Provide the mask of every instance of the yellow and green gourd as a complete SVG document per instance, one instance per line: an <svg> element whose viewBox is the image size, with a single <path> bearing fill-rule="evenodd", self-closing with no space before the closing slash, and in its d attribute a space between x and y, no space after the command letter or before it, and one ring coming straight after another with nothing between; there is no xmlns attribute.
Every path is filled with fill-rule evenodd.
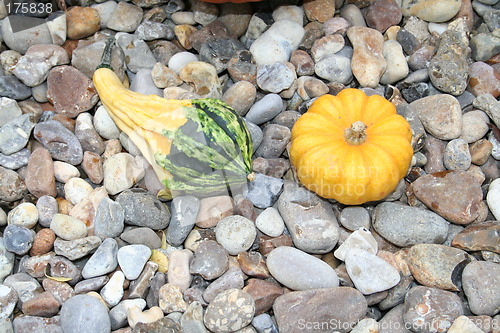
<svg viewBox="0 0 500 333"><path fill-rule="evenodd" d="M177 193L203 194L223 191L246 183L247 177L251 172L252 140L244 121L233 109L220 100L209 98L182 100L165 99L155 95L146 95L134 92L125 87L110 66L111 55L114 39L110 38L104 51L102 62L93 75L93 81L103 105L120 130L126 133L152 166L159 179L167 189L159 194L168 197Z"/></svg>

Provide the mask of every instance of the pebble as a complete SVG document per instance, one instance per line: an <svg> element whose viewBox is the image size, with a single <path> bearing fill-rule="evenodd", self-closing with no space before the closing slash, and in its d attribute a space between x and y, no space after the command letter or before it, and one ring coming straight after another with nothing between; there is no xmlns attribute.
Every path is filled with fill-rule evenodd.
<svg viewBox="0 0 500 333"><path fill-rule="evenodd" d="M255 302L256 309L255 314L256 316L270 310L274 302L277 297L283 294L283 288L276 283L265 280L253 278L247 279L246 285L243 289L243 291L247 292L251 295Z"/></svg>
<svg viewBox="0 0 500 333"><path fill-rule="evenodd" d="M82 147L77 137L61 123L55 120L51 120L39 123L34 128L33 132L35 139L41 143L43 147L49 151L52 158L58 160L68 163L72 165L77 165L81 163L83 158L83 152Z"/></svg>
<svg viewBox="0 0 500 333"><path fill-rule="evenodd" d="M19 176L17 172L7 169L0 167L0 199L8 202L12 202L18 200L22 198L27 194L28 190L25 181Z"/></svg>
<svg viewBox="0 0 500 333"><path fill-rule="evenodd" d="M315 257L295 248L287 246L279 246L268 254L266 263L270 273L277 280L284 285L293 290L303 290L319 288L330 288L339 286L339 280L334 270L326 263Z"/></svg>
<svg viewBox="0 0 500 333"><path fill-rule="evenodd" d="M442 91L456 96L462 94L465 90L467 86L468 68L467 58L469 53L469 44L467 36L467 29L465 19L459 18L449 24L448 29L441 35L441 39L435 54L432 58L429 65L429 76L433 86ZM448 45L455 45L454 52L449 52ZM460 6L460 1L452 0L455 2Z"/></svg>
<svg viewBox="0 0 500 333"><path fill-rule="evenodd" d="M132 317L132 322L137 322L137 320L134 320L138 315L146 306L146 301L142 299L127 299L122 301L121 301L109 311L111 329L114 330L127 326L127 318L128 316ZM163 314L160 309L161 317Z"/></svg>
<svg viewBox="0 0 500 333"><path fill-rule="evenodd" d="M15 254L8 251L6 247L5 246L5 241L3 237L0 240L0 282L3 282L4 278L8 277L11 273L14 266L15 260Z"/></svg>
<svg viewBox="0 0 500 333"><path fill-rule="evenodd" d="M335 1L331 0L314 0L304 4L304 12L307 18L311 21L317 21L322 23L332 18L335 10L335 5L336 5Z"/></svg>
<svg viewBox="0 0 500 333"><path fill-rule="evenodd" d="M282 155L291 139L291 132L289 128L281 125L271 124L266 126L263 133L262 143L258 147L255 152L255 157L272 158L278 158Z"/></svg>
<svg viewBox="0 0 500 333"><path fill-rule="evenodd" d="M282 217L293 240L294 245L299 249L308 253L326 253L332 250L335 246L339 238L338 222L334 214L328 208L326 204L319 197L292 181L285 181L284 190L277 202L277 208Z"/></svg>
<svg viewBox="0 0 500 333"><path fill-rule="evenodd" d="M279 114L283 109L283 100L279 95L272 93L266 94L263 98L251 106L247 113L245 117L246 120L255 124L259 125L271 120Z"/></svg>
<svg viewBox="0 0 500 333"><path fill-rule="evenodd" d="M110 321L107 307L97 299L88 295L76 295L65 302L62 306L60 313L60 318L61 328L66 332L89 332L102 333L111 331Z"/></svg>
<svg viewBox="0 0 500 333"><path fill-rule="evenodd" d="M47 79L47 98L54 106L56 113L64 115L73 118L82 112L90 110L98 101L98 95L91 80L75 68L71 66L63 66L54 67L49 73ZM69 91L64 88L69 86L73 87Z"/></svg>
<svg viewBox="0 0 500 333"><path fill-rule="evenodd" d="M426 97L416 100L410 104L410 108L416 112L426 131L435 137L442 140L450 140L460 137L462 130L462 113L460 105L456 98L447 94L441 94Z"/></svg>
<svg viewBox="0 0 500 333"><path fill-rule="evenodd" d="M470 37L471 56L477 61L485 61L497 54L500 49L500 38L492 33L486 33L482 32Z"/></svg>
<svg viewBox="0 0 500 333"><path fill-rule="evenodd" d="M143 15L143 11L141 8L129 3L118 2L118 4L113 12L110 16L107 22L107 28L122 32L134 32L139 25L142 19Z"/></svg>
<svg viewBox="0 0 500 333"><path fill-rule="evenodd" d="M2 154L9 155L17 152L24 148L28 142L31 132L35 125L35 119L28 114L24 114L8 122L0 128L0 150Z"/></svg>
<svg viewBox="0 0 500 333"><path fill-rule="evenodd" d="M242 289L244 286L244 275L240 268L234 267L230 267L222 276L218 277L215 281L211 282L203 292L203 299L208 303L210 303L222 292L229 289Z"/></svg>
<svg viewBox="0 0 500 333"><path fill-rule="evenodd" d="M15 170L22 168L22 167L27 165L29 160L30 152L28 149L24 148L17 152L9 155L5 155L0 153L0 166L1 166L8 169Z"/></svg>
<svg viewBox="0 0 500 333"><path fill-rule="evenodd" d="M95 184L99 184L103 181L104 175L103 165L101 157L97 154L89 151L84 151L83 158L81 166L83 170L87 175L90 181Z"/></svg>
<svg viewBox="0 0 500 333"><path fill-rule="evenodd" d="M401 10L400 6L394 1L390 0L374 0L371 4L367 9L364 16L368 27L375 29L383 33L391 26L396 26L401 20L403 16Z"/></svg>
<svg viewBox="0 0 500 333"><path fill-rule="evenodd" d="M223 246L227 250L230 255L236 255L241 252L248 250L255 240L257 233L255 225L252 221L242 216L235 215L223 218L218 223L215 230L217 242Z"/></svg>
<svg viewBox="0 0 500 333"><path fill-rule="evenodd" d="M121 239L130 244L140 244L148 246L151 249L159 249L161 246L161 240L158 236L152 229L144 227L140 227L131 229L125 231L119 235Z"/></svg>
<svg viewBox="0 0 500 333"><path fill-rule="evenodd" d="M42 19L38 19L40 24L20 31L13 31L12 26L14 22L21 24L29 24L24 16L12 15L8 15L3 22L1 29L3 42L11 49L23 54L28 50L30 46L41 44L52 44L52 39L47 25ZM31 24L34 23L32 19Z"/></svg>
<svg viewBox="0 0 500 333"><path fill-rule="evenodd" d="M116 43L122 50L126 59L130 59L126 64L127 69L133 73L137 73L141 69L151 69L157 61L152 52L146 43L146 42L140 39L136 36L131 34L125 33L118 33L116 37Z"/></svg>
<svg viewBox="0 0 500 333"><path fill-rule="evenodd" d="M407 61L403 52L403 48L397 41L393 40L388 40L384 42L382 51L385 58L387 62L387 68L383 74L380 80L381 84L393 84L407 77L409 73L409 67Z"/></svg>
<svg viewBox="0 0 500 333"><path fill-rule="evenodd" d="M51 292L46 291L42 293L23 303L22 308L22 312L26 315L32 316L47 317L51 317L58 314L60 306L60 304Z"/></svg>
<svg viewBox="0 0 500 333"><path fill-rule="evenodd" d="M64 184L70 180L72 178L76 177L80 177L80 171L75 166L65 162L59 161L54 161L53 165L54 171L54 175L57 181Z"/></svg>
<svg viewBox="0 0 500 333"><path fill-rule="evenodd" d="M106 284L101 290L100 294L103 299L109 307L113 307L117 305L123 297L124 293L123 287L125 280L124 273L120 271L115 271Z"/></svg>
<svg viewBox="0 0 500 333"><path fill-rule="evenodd" d="M93 191L93 189L91 185L83 179L78 177L73 177L68 180L64 186L64 191L66 199L72 203L70 204L76 205L84 199L88 197Z"/></svg>
<svg viewBox="0 0 500 333"><path fill-rule="evenodd" d="M487 64L483 62L475 62L469 66L468 73L469 73L468 86L468 90L476 96L478 96L484 93L488 93L497 98L500 94L500 77L495 72L494 68Z"/></svg>
<svg viewBox="0 0 500 333"><path fill-rule="evenodd" d="M100 28L100 16L98 10L94 8L90 7L85 7L73 6L66 12L67 32L67 37L71 39L82 39L90 36L97 32Z"/></svg>
<svg viewBox="0 0 500 333"><path fill-rule="evenodd" d="M311 53L312 59L316 62L320 61L321 59L330 54L336 53L340 51L344 47L345 43L344 37L340 34L334 34L325 36L315 41L311 48Z"/></svg>
<svg viewBox="0 0 500 333"><path fill-rule="evenodd" d="M461 1L455 0L422 0L415 2L404 0L401 5L401 10L404 16L409 16L414 15L423 20L430 22L444 22L449 20L455 16L458 12L460 8Z"/></svg>
<svg viewBox="0 0 500 333"><path fill-rule="evenodd" d="M275 93L279 93L291 87L294 82L296 78L295 68L288 62L274 62L276 63L262 65L257 67L257 74L256 78L258 87L267 92Z"/></svg>
<svg viewBox="0 0 500 333"><path fill-rule="evenodd" d="M40 331L44 330L50 332L63 333L60 325L60 316L55 316L51 318L47 318L32 316L20 316L15 318L12 322L13 332L32 330Z"/></svg>
<svg viewBox="0 0 500 333"><path fill-rule="evenodd" d="M50 224L50 228L57 236L66 240L75 240L87 236L87 227L84 222L72 216L58 213L54 215L52 220Z"/></svg>
<svg viewBox="0 0 500 333"><path fill-rule="evenodd" d="M31 96L31 89L25 85L18 79L14 76L6 76L0 75L0 97L5 97L10 98L16 100L25 100Z"/></svg>
<svg viewBox="0 0 500 333"><path fill-rule="evenodd" d="M251 323L258 333L262 333L266 332L273 333L278 333L278 331L276 325L271 316L266 313L255 316Z"/></svg>
<svg viewBox="0 0 500 333"><path fill-rule="evenodd" d="M179 74L182 68L183 68L188 64L195 61L198 61L198 57L194 54L190 52L184 51L183 52L179 52L173 55L172 56L168 62L168 68L172 69L176 74Z"/></svg>
<svg viewBox="0 0 500 333"><path fill-rule="evenodd" d="M383 49L384 39L382 35L379 31L370 28L362 27L352 27L347 30L347 35L354 49L354 52L351 61L352 72L361 86L366 87L375 88L378 84L387 67L387 63L383 55Z"/></svg>
<svg viewBox="0 0 500 333"><path fill-rule="evenodd" d="M402 247L406 247L422 243L441 244L446 240L449 228L446 220L437 214L426 209L402 205L395 203L386 202L378 205L373 213L373 228L385 239L398 246Z"/></svg>
<svg viewBox="0 0 500 333"><path fill-rule="evenodd" d="M181 288L175 285L167 283L161 287L159 291L159 306L162 311L166 314L174 312L184 312L187 308L188 304L184 301Z"/></svg>
<svg viewBox="0 0 500 333"><path fill-rule="evenodd" d="M403 317L404 323L410 327L414 327L422 331L432 331L421 329L424 327L435 327L434 331L446 332L457 317L464 314L463 306L459 296L452 292L444 290L422 286L415 286L409 290L405 298L403 313Z"/></svg>
<svg viewBox="0 0 500 333"><path fill-rule="evenodd" d="M472 320L465 316L458 316L454 321L452 325L448 331L450 333L466 333L464 332L473 333L480 333L485 332L477 326L475 324Z"/></svg>
<svg viewBox="0 0 500 333"><path fill-rule="evenodd" d="M444 163L445 167L449 170L464 171L468 170L471 165L471 156L467 142L464 140L459 138L451 140L447 143L444 154Z"/></svg>
<svg viewBox="0 0 500 333"><path fill-rule="evenodd" d="M135 328L136 326L140 326L140 324L145 325L151 323L160 322L163 316L163 312L160 308L156 306L152 307L148 310L142 311L141 308L135 305L130 307L127 312L126 319L128 323L131 328ZM127 325L122 325L125 326Z"/></svg>
<svg viewBox="0 0 500 333"><path fill-rule="evenodd" d="M104 198L99 204L97 208L94 220L94 234L98 236L102 239L119 236L122 232L124 228L124 220L125 218L123 210L120 204L108 198Z"/></svg>
<svg viewBox="0 0 500 333"><path fill-rule="evenodd" d="M133 186L133 185L144 177L144 170L137 162L132 155L125 153L119 153L107 158L103 164L103 184L109 194L114 195L126 190Z"/></svg>
<svg viewBox="0 0 500 333"><path fill-rule="evenodd" d="M292 52L297 49L305 33L304 28L300 24L288 19L284 19L275 22L261 35L254 41L250 47L250 51L257 65L264 65L282 61L289 61ZM268 45L273 45L276 47L270 48Z"/></svg>
<svg viewBox="0 0 500 333"><path fill-rule="evenodd" d="M400 276L397 270L390 264L383 259L361 248L350 248L345 255L345 259L346 269L357 290L367 295L390 289L398 284L400 280Z"/></svg>
<svg viewBox="0 0 500 333"><path fill-rule="evenodd" d="M135 189L133 190L126 190L116 197L116 201L123 208L126 224L144 227L148 227L155 230L165 229L168 225L170 218L170 213L166 205L150 193L140 190Z"/></svg>
<svg viewBox="0 0 500 333"><path fill-rule="evenodd" d="M313 328L322 330L326 327L321 325L328 317L328 330L333 330L344 333L349 332L366 313L368 309L366 299L360 292L353 288L347 287L336 287L334 288L327 288L289 292L277 298L273 306L273 309L278 327L280 332L298 333L302 331L300 323L311 323ZM329 304L329 306L324 306L324 304Z"/></svg>
<svg viewBox="0 0 500 333"><path fill-rule="evenodd" d="M107 274L115 270L118 265L117 256L118 249L118 245L116 241L112 238L106 238L99 246L93 255L89 259L86 263L82 270L82 275L85 279L89 279Z"/></svg>
<svg viewBox="0 0 500 333"><path fill-rule="evenodd" d="M94 127L100 136L104 138L109 140L114 139L118 139L120 131L114 122L109 115L107 111L104 106L99 106L96 110L93 119L93 123Z"/></svg>
<svg viewBox="0 0 500 333"><path fill-rule="evenodd" d="M200 243L194 253L194 257L190 264L189 269L190 273L199 275L206 280L213 280L221 276L229 267L229 258L227 250L220 244L212 240L208 240Z"/></svg>
<svg viewBox="0 0 500 333"><path fill-rule="evenodd" d="M167 276L169 283L179 288L183 292L187 290L191 284L193 277L190 273L190 262L193 257L193 253L188 249L177 249L172 251L169 255L169 262L168 267Z"/></svg>
<svg viewBox="0 0 500 333"><path fill-rule="evenodd" d="M45 254L49 252L52 248L54 244L56 237L55 233L51 229L43 228L37 232L34 238L32 247L30 250L30 256L37 256Z"/></svg>
<svg viewBox="0 0 500 333"><path fill-rule="evenodd" d="M200 201L198 198L191 196L177 196L172 200L171 207L171 217L169 225L166 232L166 241L173 246L180 246L186 238L195 225L197 216L200 209Z"/></svg>
<svg viewBox="0 0 500 333"><path fill-rule="evenodd" d="M473 261L468 264L465 267L462 274L462 284L464 293L467 298L469 307L472 313L476 315L483 315L494 316L498 311L500 307L500 295L497 288L491 287L498 284L500 265L496 263L484 261Z"/></svg>
<svg viewBox="0 0 500 333"><path fill-rule="evenodd" d="M207 332L206 328L203 323L203 314L204 310L200 302L196 301L190 303L186 310L182 315L180 322L182 330L186 332L194 332L205 333Z"/></svg>
<svg viewBox="0 0 500 333"><path fill-rule="evenodd" d="M56 199L54 197L47 195L39 197L36 203L39 218L38 219L39 224L43 227L49 227L54 215L58 212L58 207Z"/></svg>
<svg viewBox="0 0 500 333"><path fill-rule="evenodd" d="M255 207L259 208L264 209L271 206L275 203L282 191L283 187L283 180L258 173L256 173L253 180L248 184L244 192L245 197L251 201Z"/></svg>
<svg viewBox="0 0 500 333"><path fill-rule="evenodd" d="M460 138L464 140L470 144L478 141L486 135L489 130L489 119L486 113L482 111L478 110L474 110L468 112L463 115L462 120L462 132Z"/></svg>
<svg viewBox="0 0 500 333"><path fill-rule="evenodd" d="M442 245L434 244L418 244L411 247L408 253L407 260L410 270L415 279L423 285L447 290L456 291L460 290L459 280L460 272L467 263L471 260L465 251Z"/></svg>
<svg viewBox="0 0 500 333"><path fill-rule="evenodd" d="M104 142L95 129L93 125L93 118L91 114L87 112L77 115L74 133L80 142L83 150L95 153L100 155L104 152L105 148Z"/></svg>
<svg viewBox="0 0 500 333"><path fill-rule="evenodd" d="M18 298L16 292L13 288L6 285L1 284L0 287L0 304L2 305L2 309L0 312L0 318L9 318L13 312L15 308Z"/></svg>
<svg viewBox="0 0 500 333"><path fill-rule="evenodd" d="M38 212L35 205L31 203L26 202L20 204L14 208L8 213L7 218L7 223L12 224L30 229L36 225L38 221Z"/></svg>
<svg viewBox="0 0 500 333"><path fill-rule="evenodd" d="M226 70L228 65L229 60L233 57L236 52L241 50L245 50L245 46L236 39L214 38L202 44L199 50L200 60L204 61L214 66L216 70L219 74Z"/></svg>
<svg viewBox="0 0 500 333"><path fill-rule="evenodd" d="M80 294L99 290L109 281L109 277L107 276L99 276L101 277L92 278L86 279L88 280L83 280L77 283L74 288L75 294Z"/></svg>
<svg viewBox="0 0 500 333"><path fill-rule="evenodd" d="M8 224L5 228L3 232L3 239L4 243L3 245L7 251L12 252L19 255L23 255L27 253L31 249L34 239L35 235L34 231L25 227L20 226L12 224Z"/></svg>
<svg viewBox="0 0 500 333"><path fill-rule="evenodd" d="M234 211L234 204L233 199L229 196L214 196L216 197L202 198L200 201L200 208L196 220L196 226L203 228L210 228L216 226L219 221L223 218L232 215Z"/></svg>
<svg viewBox="0 0 500 333"><path fill-rule="evenodd" d="M221 100L233 108L238 114L242 116L246 115L249 110L252 106L256 98L256 89L254 85L247 81L238 81L226 90L223 95Z"/></svg>
<svg viewBox="0 0 500 333"><path fill-rule="evenodd" d="M151 77L156 87L162 89L167 87L178 86L182 84L183 82L173 70L158 61L154 66L151 71Z"/></svg>
<svg viewBox="0 0 500 333"><path fill-rule="evenodd" d="M344 241L334 252L334 256L338 259L344 261L347 253L352 249L361 249L367 251L372 254L377 254L378 250L378 245L376 240L370 232L370 231L364 228L359 228L349 235Z"/></svg>
<svg viewBox="0 0 500 333"><path fill-rule="evenodd" d="M472 222L478 217L479 211L479 206L482 201L483 195L479 183L471 173L460 171L451 171L429 174L418 178L412 185L415 196L429 208L449 221L458 224L467 224ZM441 188L446 188L446 191L442 191Z"/></svg>
<svg viewBox="0 0 500 333"><path fill-rule="evenodd" d="M234 332L248 325L254 317L255 309L255 302L249 294L243 291L236 289L231 289L221 292L208 306L204 318L204 325L210 330L217 333Z"/></svg>
<svg viewBox="0 0 500 333"><path fill-rule="evenodd" d="M136 28L135 32L140 39L147 41L162 39L171 40L174 38L174 34L173 30L169 25L158 22L148 21L144 21Z"/></svg>
<svg viewBox="0 0 500 333"><path fill-rule="evenodd" d="M139 244L133 245L127 245L120 248L117 253L117 257L118 263L125 276L127 280L134 280L138 278L144 267L151 255L151 249L145 245Z"/></svg>
<svg viewBox="0 0 500 333"><path fill-rule="evenodd" d="M340 212L338 220L341 225L348 230L353 231L359 228L363 228L370 229L370 224L371 219L369 213L366 208L358 206L347 206Z"/></svg>
<svg viewBox="0 0 500 333"><path fill-rule="evenodd" d="M285 229L285 225L283 219L276 208L272 207L269 207L260 213L255 222L257 229L267 235L273 237L277 237L281 235Z"/></svg>
<svg viewBox="0 0 500 333"><path fill-rule="evenodd" d="M101 239L96 236L90 236L72 240L65 241L60 238L57 238L54 243L54 250L56 254L63 256L71 260L76 260L81 258L87 255L97 248L101 243Z"/></svg>
<svg viewBox="0 0 500 333"><path fill-rule="evenodd" d="M237 256L237 260L241 270L242 270L245 275L264 279L269 277L270 275L266 265L264 257L258 252L252 251L250 252L242 252Z"/></svg>

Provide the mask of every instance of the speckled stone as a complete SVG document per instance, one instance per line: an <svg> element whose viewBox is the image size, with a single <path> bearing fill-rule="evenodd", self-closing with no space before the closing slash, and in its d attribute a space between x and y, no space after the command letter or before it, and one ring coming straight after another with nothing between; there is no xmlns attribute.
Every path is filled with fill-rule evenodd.
<svg viewBox="0 0 500 333"><path fill-rule="evenodd" d="M190 272L193 274L198 274L207 280L212 280L222 275L229 267L229 259L227 251L218 243L212 240L208 240L200 243L194 253L194 257L190 264Z"/></svg>
<svg viewBox="0 0 500 333"><path fill-rule="evenodd" d="M246 292L236 289L230 289L220 293L208 306L204 318L204 322L208 329L217 333L234 332L250 324L255 312L255 303L252 297Z"/></svg>
<svg viewBox="0 0 500 333"><path fill-rule="evenodd" d="M62 306L60 315L61 325L64 332L92 332L99 333L110 332L111 328L107 307L97 299L91 296L85 295L76 295L65 302Z"/></svg>
<svg viewBox="0 0 500 333"><path fill-rule="evenodd" d="M500 264L491 262L475 261L468 264L463 271L462 276L462 283L464 292L467 298L470 309L475 315L483 315L494 316L500 310L500 291L494 286L498 286L500 274Z"/></svg>

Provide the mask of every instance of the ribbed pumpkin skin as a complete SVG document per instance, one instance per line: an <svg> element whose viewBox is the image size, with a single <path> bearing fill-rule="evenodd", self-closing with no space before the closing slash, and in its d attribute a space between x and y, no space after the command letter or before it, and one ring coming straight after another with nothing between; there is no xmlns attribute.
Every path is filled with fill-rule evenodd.
<svg viewBox="0 0 500 333"><path fill-rule="evenodd" d="M412 158L411 133L410 124L401 116L397 114L394 105L382 97L376 95L368 97L362 90L349 88L342 91L336 96L328 95L321 96L312 104L307 112L298 119L292 130L292 139L290 151L290 158L299 179L306 187L325 198L334 199L346 205L355 205L383 199L394 190L398 183L406 174ZM344 136L345 130L358 121L362 121L366 126L366 141L358 145L349 145Z"/></svg>
<svg viewBox="0 0 500 333"><path fill-rule="evenodd" d="M252 142L250 134L242 118L227 105L217 99L168 100L155 95L144 95L131 91L124 86L114 72L107 68L99 68L94 73L93 80L101 101L111 117L120 129L127 134L152 166L162 183L173 193L189 193L193 195L223 191L233 186L244 184L251 171Z"/></svg>

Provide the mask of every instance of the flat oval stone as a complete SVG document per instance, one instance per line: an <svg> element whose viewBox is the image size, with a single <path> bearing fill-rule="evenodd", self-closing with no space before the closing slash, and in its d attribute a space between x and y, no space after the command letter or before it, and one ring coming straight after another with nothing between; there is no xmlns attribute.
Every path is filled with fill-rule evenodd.
<svg viewBox="0 0 500 333"><path fill-rule="evenodd" d="M468 264L463 271L462 276L462 283L464 292L467 298L470 309L475 315L484 315L493 316L498 313L500 306L500 295L499 290L494 286L498 286L500 277L500 264L491 262L479 261L475 261Z"/></svg>
<svg viewBox="0 0 500 333"><path fill-rule="evenodd" d="M37 197L41 197L47 195L52 197L56 197L56 186L52 159L49 151L42 147L40 147L31 153L26 172L25 180L26 186L31 194Z"/></svg>
<svg viewBox="0 0 500 333"><path fill-rule="evenodd" d="M400 280L400 276L398 272L393 266L383 259L374 254L362 249L353 248L348 250L345 256L345 261L346 269L350 277L357 289L365 295L367 295L386 290L391 288L398 284Z"/></svg>
<svg viewBox="0 0 500 333"><path fill-rule="evenodd" d="M85 332L106 333L111 331L110 320L106 306L97 299L91 296L85 295L76 295L65 302L62 306L60 314L61 326L63 331L72 332Z"/></svg>
<svg viewBox="0 0 500 333"><path fill-rule="evenodd" d="M401 9L404 15L407 16L415 15L421 19L430 22L445 22L449 20L455 16L460 8L461 1L455 0L426 0L414 1L404 0L401 5Z"/></svg>
<svg viewBox="0 0 500 333"><path fill-rule="evenodd" d="M412 183L413 190L416 197L421 201L429 208L451 222L458 224L467 224L472 222L478 217L479 211L479 206L482 201L483 197L482 191L479 183L471 173L460 171L449 171L430 174L420 177ZM441 190L444 188L448 189L445 191Z"/></svg>
<svg viewBox="0 0 500 333"><path fill-rule="evenodd" d="M7 214L7 220L8 224L12 224L25 227L29 229L33 228L37 224L38 220L38 212L35 205L31 203L26 202L18 205Z"/></svg>
<svg viewBox="0 0 500 333"><path fill-rule="evenodd" d="M283 219L276 208L268 207L258 216L255 222L256 226L260 231L269 236L274 237L278 237L283 233L285 226Z"/></svg>
<svg viewBox="0 0 500 333"><path fill-rule="evenodd" d="M266 263L269 271L276 280L293 290L303 290L319 288L330 288L339 286L339 280L334 270L325 262L317 258L295 248L287 246L280 246L272 251L268 254Z"/></svg>
<svg viewBox="0 0 500 333"><path fill-rule="evenodd" d="M56 235L66 240L73 240L81 238L87 236L87 227L84 222L74 217L68 215L57 213L59 214L55 214L50 225L51 230L53 230Z"/></svg>
<svg viewBox="0 0 500 333"><path fill-rule="evenodd" d="M7 251L12 252L19 255L23 255L27 253L31 248L34 240L35 234L33 230L20 226L9 224L4 230L3 234L3 238L4 246Z"/></svg>
<svg viewBox="0 0 500 333"><path fill-rule="evenodd" d="M460 284L461 272L465 266L471 259L465 251L442 245L434 244L419 244L411 247L408 253L407 260L410 270L412 274L418 282L426 286L455 291L460 291Z"/></svg>
<svg viewBox="0 0 500 333"><path fill-rule="evenodd" d="M227 333L236 331L248 325L254 317L255 309L255 302L251 296L247 293L238 289L231 289L221 292L208 306L204 318L204 322L208 329L214 332L221 333Z"/></svg>
<svg viewBox="0 0 500 333"><path fill-rule="evenodd" d="M301 327L301 323L331 323L328 327L328 331L334 330L343 333L350 332L352 327L365 315L368 308L365 297L356 289L348 287L337 287L335 288L327 288L289 292L277 298L273 306L273 309L280 332L300 333L304 331ZM330 306L323 306L326 304Z"/></svg>
<svg viewBox="0 0 500 333"><path fill-rule="evenodd" d="M373 214L373 227L381 236L392 243L401 247L405 247L422 243L433 243L440 244L445 241L448 233L448 222L436 213L425 209L392 203L386 202L377 206Z"/></svg>
<svg viewBox="0 0 500 333"><path fill-rule="evenodd" d="M43 122L37 124L34 129L34 136L50 153L53 158L73 165L77 165L81 163L83 158L83 152L82 147L76 136L62 124L58 121L50 120Z"/></svg>

